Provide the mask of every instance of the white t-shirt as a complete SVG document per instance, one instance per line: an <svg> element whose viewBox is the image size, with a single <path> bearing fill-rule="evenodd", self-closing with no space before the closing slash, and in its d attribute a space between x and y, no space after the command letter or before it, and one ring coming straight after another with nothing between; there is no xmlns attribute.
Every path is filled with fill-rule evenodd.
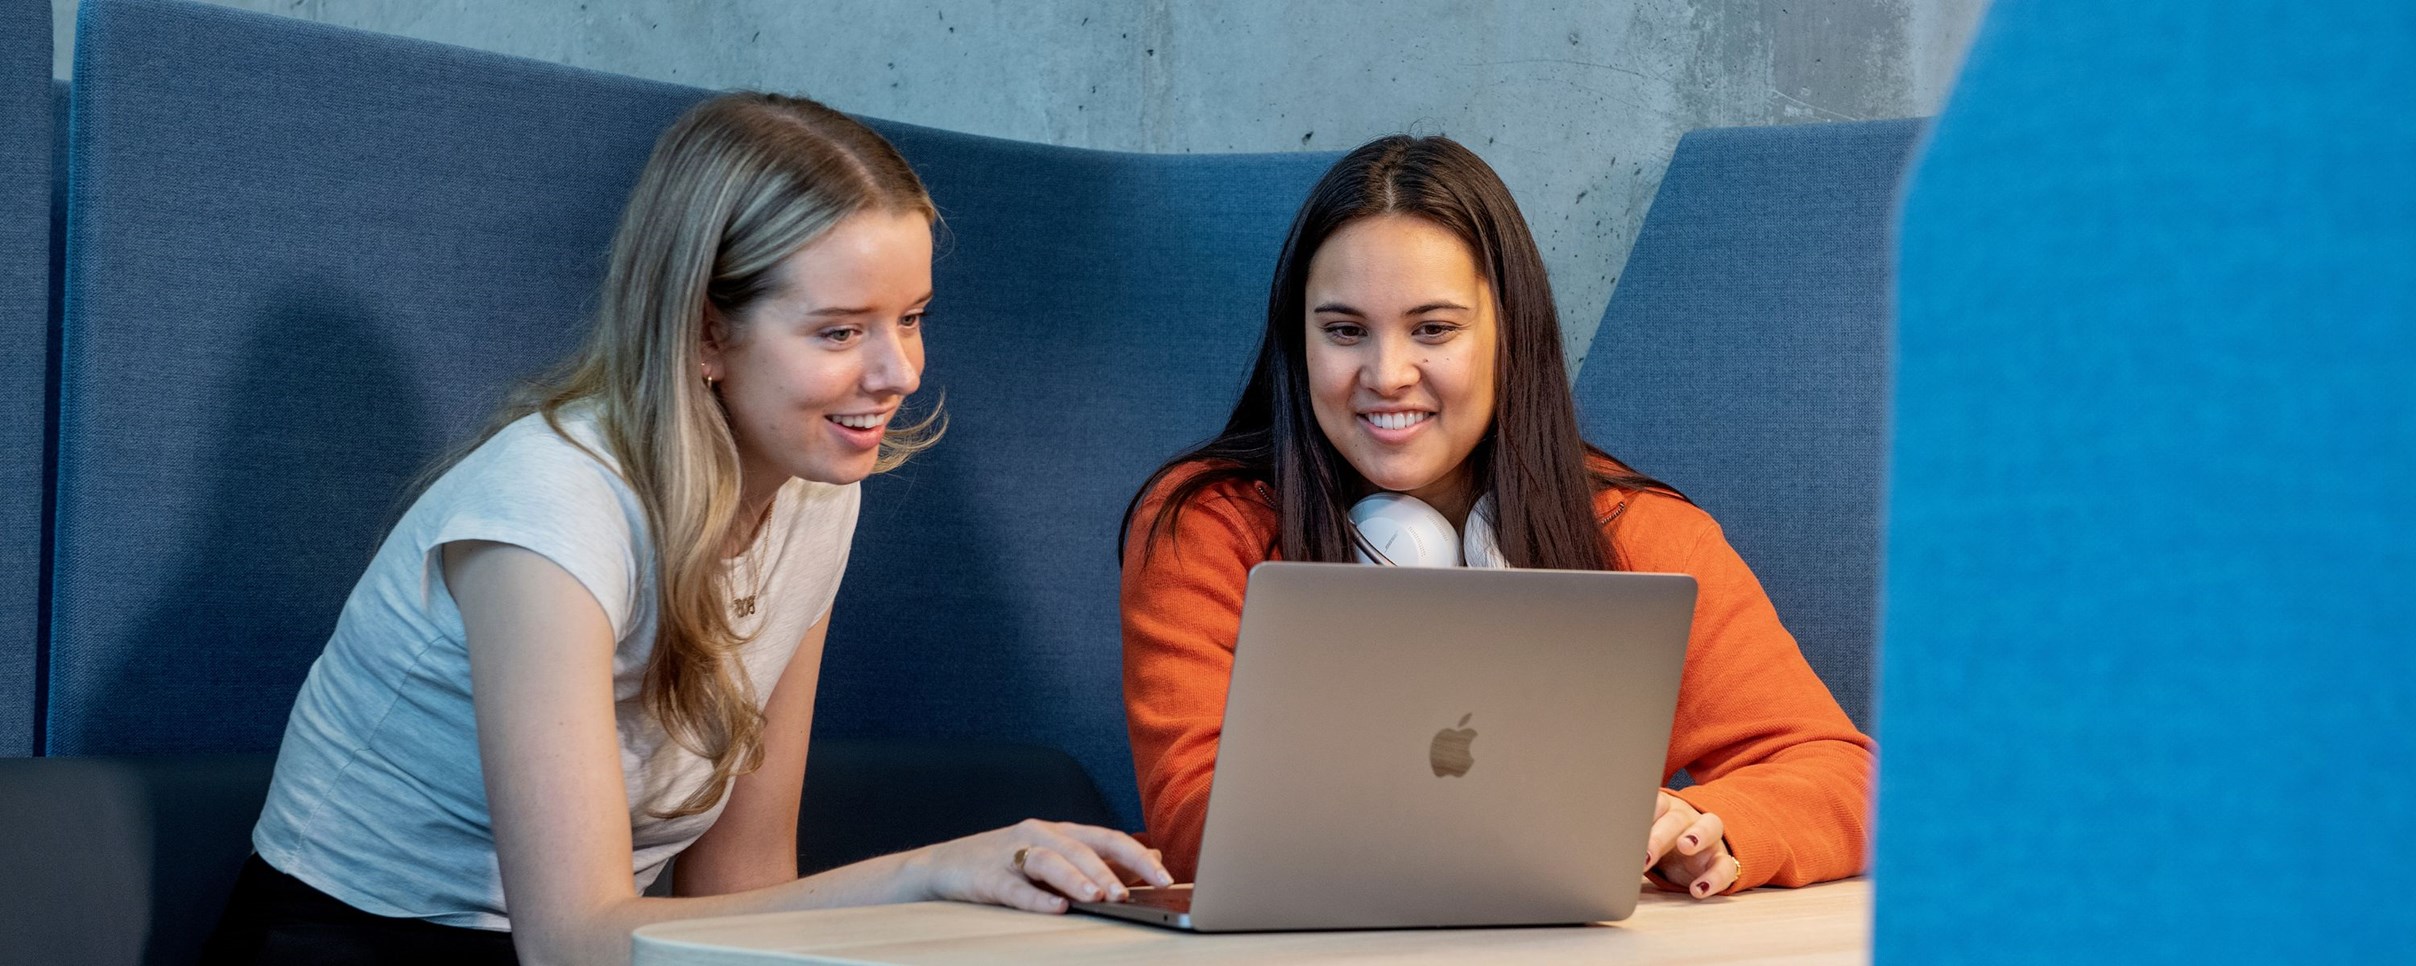
<svg viewBox="0 0 2416 966"><path fill-rule="evenodd" d="M715 821L723 807L670 821L652 815L686 800L711 777L710 762L678 746L645 709L640 691L656 631L654 556L641 504L613 467L564 440L537 415L499 431L436 481L397 524L350 595L329 644L309 672L291 714L253 845L268 863L367 913L487 929L509 929L477 745L464 624L444 584L438 547L457 540L493 541L534 550L569 572L596 598L612 626L615 712L633 839L632 884L642 888ZM761 587L756 614L733 623L753 638L741 655L761 708L807 629L827 614L844 570L859 509L860 487L793 481L781 490L751 558L760 562L760 577L739 564L736 584ZM591 416L574 407L559 416L565 430L608 460Z"/></svg>

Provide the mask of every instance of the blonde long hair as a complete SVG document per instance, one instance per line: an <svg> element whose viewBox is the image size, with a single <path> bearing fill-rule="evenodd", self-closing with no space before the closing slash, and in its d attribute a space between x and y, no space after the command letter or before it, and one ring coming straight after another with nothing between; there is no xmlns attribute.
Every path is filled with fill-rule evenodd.
<svg viewBox="0 0 2416 966"><path fill-rule="evenodd" d="M856 120L809 99L736 91L696 105L661 135L619 221L591 335L561 369L524 390L499 416L497 426L537 412L565 438L558 415L572 404L592 406L601 439L643 507L654 541L658 630L642 688L645 707L681 746L713 762L712 780L661 817L692 815L714 808L733 779L761 765L763 717L738 651L749 642L729 620L730 586L721 548L738 515L740 473L735 441L721 402L700 376L702 342L710 325L732 338L750 306L781 286L781 263L840 221L860 211L918 212L936 221L936 210L918 177L889 142ZM937 411L885 437L874 472L887 471L935 442L943 428Z"/></svg>

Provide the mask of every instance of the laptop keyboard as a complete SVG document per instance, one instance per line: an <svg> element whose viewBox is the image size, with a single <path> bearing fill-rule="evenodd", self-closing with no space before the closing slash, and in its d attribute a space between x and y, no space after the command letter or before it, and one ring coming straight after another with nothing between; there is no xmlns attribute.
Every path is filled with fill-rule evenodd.
<svg viewBox="0 0 2416 966"><path fill-rule="evenodd" d="M1127 903L1181 913L1187 913L1191 904L1192 889L1154 888L1132 889L1128 894Z"/></svg>

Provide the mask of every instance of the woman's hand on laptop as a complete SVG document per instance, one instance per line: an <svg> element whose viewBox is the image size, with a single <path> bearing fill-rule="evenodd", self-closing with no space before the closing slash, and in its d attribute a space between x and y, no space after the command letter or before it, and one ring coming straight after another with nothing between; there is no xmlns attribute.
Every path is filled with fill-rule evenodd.
<svg viewBox="0 0 2416 966"><path fill-rule="evenodd" d="M1012 826L927 847L909 859L909 866L921 878L922 892L930 898L993 904L1040 912L1064 912L1069 898L1081 901L1123 901L1129 884L1172 885L1173 879L1161 863L1158 853L1121 831L1085 825L1029 819Z"/></svg>
<svg viewBox="0 0 2416 966"><path fill-rule="evenodd" d="M1655 819L1648 841L1648 856L1644 872L1658 871L1662 879L1679 887L1695 898L1705 898L1725 892L1736 880L1739 867L1726 848L1723 823L1717 815L1700 812L1684 800L1663 789L1658 796Z"/></svg>

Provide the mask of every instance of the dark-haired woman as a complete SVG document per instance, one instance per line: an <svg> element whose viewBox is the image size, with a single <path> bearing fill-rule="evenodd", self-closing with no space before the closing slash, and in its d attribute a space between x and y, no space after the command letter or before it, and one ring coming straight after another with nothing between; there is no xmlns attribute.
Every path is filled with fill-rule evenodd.
<svg viewBox="0 0 2416 966"><path fill-rule="evenodd" d="M1279 260L1264 337L1248 384L1221 434L1161 468L1142 489L1126 519L1122 597L1126 706L1149 834L1178 878L1194 872L1249 567L1268 559L1347 562L1356 558L1348 508L1382 490L1419 498L1463 530L1484 497L1502 561L1516 567L1677 572L1695 576L1700 588L1664 779L1685 769L1697 784L1662 794L1641 867L1656 884L1701 898L1767 884L1793 886L1858 874L1864 863L1873 742L1857 731L1807 664L1754 577L1709 515L1669 487L1634 472L1579 437L1546 272L1526 224L1499 178L1473 153L1446 138L1388 137L1355 150L1326 173L1296 218Z"/></svg>

